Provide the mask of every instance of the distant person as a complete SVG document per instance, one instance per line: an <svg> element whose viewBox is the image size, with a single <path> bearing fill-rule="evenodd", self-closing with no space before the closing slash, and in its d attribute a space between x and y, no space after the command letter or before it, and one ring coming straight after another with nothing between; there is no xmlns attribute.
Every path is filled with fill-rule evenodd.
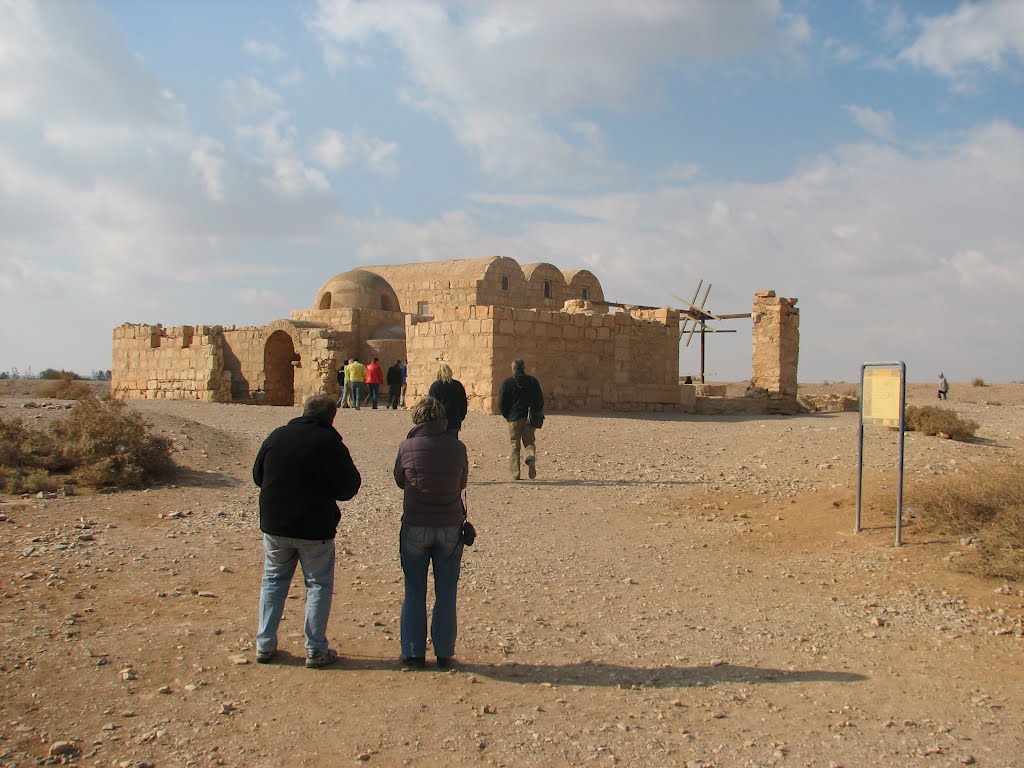
<svg viewBox="0 0 1024 768"><path fill-rule="evenodd" d="M346 368L346 375L349 383L352 401L354 409L359 410L364 393L363 388L367 373L367 367L360 362L357 358L353 358Z"/></svg>
<svg viewBox="0 0 1024 768"><path fill-rule="evenodd" d="M948 398L949 385L943 373L940 372L938 386L938 400L947 400Z"/></svg>
<svg viewBox="0 0 1024 768"><path fill-rule="evenodd" d="M401 396L401 407L406 409L406 400L408 377L408 367L407 360L404 364L399 361L401 364L402 377Z"/></svg>
<svg viewBox="0 0 1024 768"><path fill-rule="evenodd" d="M306 667L317 668L334 663L339 656L329 646L326 634L333 594L335 558L335 536L340 517L337 501L351 500L361 488L361 477L340 434L332 427L338 408L332 396L320 395L307 399L301 416L274 430L262 444L253 467L253 480L260 487L259 508L265 558L259 608L259 624L256 642L256 662L269 663L276 655L278 648L277 632L296 565L301 564L306 589L305 626Z"/></svg>
<svg viewBox="0 0 1024 768"><path fill-rule="evenodd" d="M447 417L447 431L457 438L468 409L468 404L466 391L462 383L453 378L452 368L445 362L441 362L438 367L435 380L429 388L428 395L440 401L444 407Z"/></svg>
<svg viewBox="0 0 1024 768"><path fill-rule="evenodd" d="M340 366L336 374L336 379L339 386L339 396L337 402L337 408L340 409L348 407L346 403L347 394L347 378L345 372L345 368L349 362L346 358Z"/></svg>
<svg viewBox="0 0 1024 768"><path fill-rule="evenodd" d="M693 379L691 375L687 375L685 378L683 383L687 385L692 385L693 383Z"/></svg>
<svg viewBox="0 0 1024 768"><path fill-rule="evenodd" d="M535 428L528 419L531 409L537 412L542 412L544 403L542 389L537 379L525 373L525 362L521 359L517 359L512 364L513 375L504 381L499 391L499 406L501 414L508 422L511 452L509 459L509 468L513 479L517 480L521 479L520 461L521 444L525 449L526 455L524 460L527 465L529 479L536 478L536 461Z"/></svg>
<svg viewBox="0 0 1024 768"><path fill-rule="evenodd" d="M393 409L397 409L401 399L403 375L400 360L396 360L395 364L390 367L386 374L386 381L389 391L389 408Z"/></svg>
<svg viewBox="0 0 1024 768"><path fill-rule="evenodd" d="M366 366L366 376L365 380L368 390L367 399L372 405L372 409L378 409L379 393L380 387L383 382L383 373L380 367L378 358L374 357L372 361Z"/></svg>
<svg viewBox="0 0 1024 768"><path fill-rule="evenodd" d="M446 430L447 422L443 406L435 398L426 397L415 406L412 419L415 426L400 444L394 467L394 477L397 485L404 490L402 522L400 532L400 560L404 575L404 595L400 623L401 663L416 668L423 668L425 664L427 633L426 597L428 569L433 565L434 601L430 630L431 639L439 668L451 666L457 635L457 589L464 545L460 534L465 514L461 493L468 484L468 459L465 445Z"/></svg>

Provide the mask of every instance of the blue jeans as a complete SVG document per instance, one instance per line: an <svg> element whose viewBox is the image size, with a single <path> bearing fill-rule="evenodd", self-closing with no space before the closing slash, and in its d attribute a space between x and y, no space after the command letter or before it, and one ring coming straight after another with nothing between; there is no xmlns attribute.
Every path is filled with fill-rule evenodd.
<svg viewBox="0 0 1024 768"><path fill-rule="evenodd" d="M372 404L372 408L375 409L378 407L380 384L367 384L368 389L367 400Z"/></svg>
<svg viewBox="0 0 1024 768"><path fill-rule="evenodd" d="M433 563L435 601L433 608L430 632L435 654L438 658L449 658L454 656L457 633L456 598L462 556L464 547L460 539L461 526L431 527L410 526L403 523L400 534L400 557L405 579L405 594L401 614L401 656L408 658L421 658L425 656L427 634L426 603L428 566Z"/></svg>
<svg viewBox="0 0 1024 768"><path fill-rule="evenodd" d="M306 589L305 618L304 634L307 652L329 648L326 633L333 595L335 556L335 540L311 540L264 534L265 559L259 609L259 625L256 643L257 651L271 652L277 649L277 632L296 565L301 563Z"/></svg>

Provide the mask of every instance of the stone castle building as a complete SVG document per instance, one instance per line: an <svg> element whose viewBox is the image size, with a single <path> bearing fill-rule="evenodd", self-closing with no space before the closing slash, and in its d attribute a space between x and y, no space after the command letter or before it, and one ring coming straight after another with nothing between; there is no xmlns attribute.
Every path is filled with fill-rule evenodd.
<svg viewBox="0 0 1024 768"><path fill-rule="evenodd" d="M467 389L471 410L497 413L497 392L515 357L527 360L527 370L543 382L547 410L691 411L695 393L679 386L679 309L642 309L606 302L600 281L588 270L563 271L547 263L524 265L504 256L467 260L364 267L331 277L317 292L311 309L293 311L290 317L259 327L123 324L113 331L112 393L119 398L164 398L295 406L318 392L338 396L336 374L343 361L357 356L364 364L376 356L385 369L399 359L408 362L408 400L425 396L440 358L448 362ZM793 299L776 298L773 291L759 291L755 297L753 316L753 384L779 403L795 402L799 312Z"/></svg>

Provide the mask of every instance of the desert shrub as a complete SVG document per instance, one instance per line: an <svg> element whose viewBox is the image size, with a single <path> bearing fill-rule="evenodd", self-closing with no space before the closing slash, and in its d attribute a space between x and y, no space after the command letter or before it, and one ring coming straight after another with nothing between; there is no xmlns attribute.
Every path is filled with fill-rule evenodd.
<svg viewBox="0 0 1024 768"><path fill-rule="evenodd" d="M970 441L974 436L980 424L973 421L962 419L952 410L935 406L907 406L905 413L905 428L909 431L915 431L927 435L936 435L943 434L954 440L965 442Z"/></svg>
<svg viewBox="0 0 1024 768"><path fill-rule="evenodd" d="M972 380L972 386L977 387L983 387L987 386L987 385L983 378L978 377Z"/></svg>
<svg viewBox="0 0 1024 768"><path fill-rule="evenodd" d="M85 484L98 488L113 487L139 487L164 476L172 470L171 444L168 439L150 433L146 424L140 415L127 409L123 402L107 397L101 398L89 397L78 402L65 420L53 424L52 431L62 457L74 468L73 475Z"/></svg>
<svg viewBox="0 0 1024 768"><path fill-rule="evenodd" d="M38 386L35 391L37 396L54 399L75 400L80 400L92 395L92 390L84 381L61 378L49 380Z"/></svg>
<svg viewBox="0 0 1024 768"><path fill-rule="evenodd" d="M68 380L68 381L81 379L81 376L74 372L61 369L60 370L48 368L40 372L38 376L39 379L48 380Z"/></svg>
<svg viewBox="0 0 1024 768"><path fill-rule="evenodd" d="M990 467L942 478L910 490L907 497L916 510L919 522L925 529L944 534L977 538L976 547L965 557L959 559L963 569L981 576L1016 579L1024 579L1024 466Z"/></svg>
<svg viewBox="0 0 1024 768"><path fill-rule="evenodd" d="M41 490L48 491L53 490L60 484L49 476L49 472L60 468L61 463L55 455L55 444L49 433L28 427L19 419L6 420L0 419L0 492L11 493L33 493Z"/></svg>

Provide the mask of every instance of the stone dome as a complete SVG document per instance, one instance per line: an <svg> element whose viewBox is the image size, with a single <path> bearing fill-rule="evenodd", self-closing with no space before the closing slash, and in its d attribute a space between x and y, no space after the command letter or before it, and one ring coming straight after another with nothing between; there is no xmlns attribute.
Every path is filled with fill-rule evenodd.
<svg viewBox="0 0 1024 768"><path fill-rule="evenodd" d="M335 276L326 281L317 292L313 307L314 310L349 308L358 309L371 309L391 311L401 311L400 303L397 295L388 281L379 275L363 269L356 269Z"/></svg>

